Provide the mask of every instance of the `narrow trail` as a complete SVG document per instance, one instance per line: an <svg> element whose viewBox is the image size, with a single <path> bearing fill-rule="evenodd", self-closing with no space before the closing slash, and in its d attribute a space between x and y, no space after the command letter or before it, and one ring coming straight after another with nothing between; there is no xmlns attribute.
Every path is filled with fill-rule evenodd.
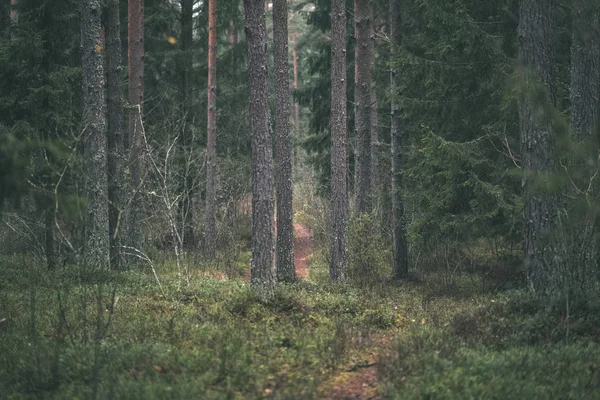
<svg viewBox="0 0 600 400"><path fill-rule="evenodd" d="M309 274L309 260L312 253L313 243L313 237L309 230L306 227L299 223L294 223L294 261L297 279L306 279ZM248 265L248 269L244 279L248 281L250 280L250 265Z"/></svg>
<svg viewBox="0 0 600 400"><path fill-rule="evenodd" d="M329 400L378 400L382 399L381 388L378 375L377 366L378 359L380 354L389 354L392 350L393 338L393 334L375 334L359 340L352 339L351 346L359 353L354 358L357 360L350 364L344 365L322 384L320 388L321 398Z"/></svg>
<svg viewBox="0 0 600 400"><path fill-rule="evenodd" d="M390 336L385 334L376 334L359 340L352 339L350 346L360 353L359 361L342 367L331 375L326 381L322 383L319 390L321 398L329 400L381 400L381 395L376 363L379 354L384 354L390 351L392 340ZM310 260L313 249L313 237L310 231L300 223L294 223L294 260L297 279L307 279L310 271ZM249 269L246 279L250 278Z"/></svg>
<svg viewBox="0 0 600 400"><path fill-rule="evenodd" d="M312 235L305 226L295 222L294 227L295 233L294 256L295 269L297 278L302 279L307 279L309 272L309 259L312 253L313 241Z"/></svg>

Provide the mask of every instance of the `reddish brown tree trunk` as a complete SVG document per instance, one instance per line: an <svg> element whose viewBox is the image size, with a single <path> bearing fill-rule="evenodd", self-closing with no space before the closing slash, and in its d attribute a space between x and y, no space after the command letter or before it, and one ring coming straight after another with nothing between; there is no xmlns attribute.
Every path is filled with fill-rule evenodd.
<svg viewBox="0 0 600 400"><path fill-rule="evenodd" d="M207 133L207 167L206 190L205 239L205 254L208 260L214 259L216 250L216 213L215 209L216 197L215 179L216 175L216 135L217 131L216 118L217 103L216 58L217 43L216 38L216 0L209 0L208 5L208 9L209 13L208 18L209 29L208 46L208 90Z"/></svg>

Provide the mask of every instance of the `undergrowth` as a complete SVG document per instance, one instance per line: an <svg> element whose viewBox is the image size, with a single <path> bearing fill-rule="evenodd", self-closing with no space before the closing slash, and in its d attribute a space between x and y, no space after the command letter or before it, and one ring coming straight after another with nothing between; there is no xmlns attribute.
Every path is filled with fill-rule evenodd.
<svg viewBox="0 0 600 400"><path fill-rule="evenodd" d="M472 275L456 274L449 291L447 281L434 274L412 275L406 282L392 282L383 275L338 286L327 283L327 257L318 250L313 257L309 279L292 285L280 285L273 300L265 304L255 297L244 278L230 278L204 267L191 275L190 285L181 285L172 261L155 266L161 287L151 271L97 274L85 279L77 268L67 265L52 275L25 257L0 257L0 387L5 398L26 399L31 398L166 399L195 398L212 399L308 399L327 398L326 385L342 371L361 368L380 334L391 338L391 351L380 350L376 362L383 398L597 398L600 394L600 305L595 295L579 300L544 302L530 298L522 289L490 292Z"/></svg>

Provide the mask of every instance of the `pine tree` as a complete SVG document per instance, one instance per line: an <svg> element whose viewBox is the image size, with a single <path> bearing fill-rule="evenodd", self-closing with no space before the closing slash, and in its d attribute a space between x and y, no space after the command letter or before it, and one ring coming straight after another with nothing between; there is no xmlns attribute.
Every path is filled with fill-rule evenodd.
<svg viewBox="0 0 600 400"><path fill-rule="evenodd" d="M83 103L84 157L86 169L86 184L88 201L87 212L85 255L85 264L95 269L109 268L109 253L110 249L109 232L108 197L107 168L107 126L105 113L104 74L102 55L104 51L101 35L101 6L97 0L82 0L81 7L81 43L83 78Z"/></svg>
<svg viewBox="0 0 600 400"><path fill-rule="evenodd" d="M128 0L128 61L129 91L128 95L130 107L129 120L129 164L131 180L131 195L133 196L129 213L129 224L130 230L129 235L130 245L137 251L142 251L143 245L143 240L141 226L142 210L140 190L142 186L143 128L142 124L144 95L144 0Z"/></svg>
<svg viewBox="0 0 600 400"><path fill-rule="evenodd" d="M287 0L274 0L273 5L273 24L275 83L276 137L276 151L275 158L276 162L275 177L277 196L277 277L279 281L292 281L296 279L294 260L294 235L292 201L292 169L291 150L289 68L288 39L288 23Z"/></svg>
<svg viewBox="0 0 600 400"><path fill-rule="evenodd" d="M391 109L391 130L390 134L391 138L392 166L391 188L392 196L392 228L393 250L393 269L395 278L404 278L408 273L408 249L406 235L403 196L402 198L403 183L402 176L404 168L403 143L402 121L397 99L398 89L400 85L399 72L396 68L392 68L390 73ZM401 26L401 11L400 0L390 0L390 10L391 20L390 29L391 33L392 59L396 53L393 51L401 46L402 37Z"/></svg>
<svg viewBox="0 0 600 400"><path fill-rule="evenodd" d="M339 283L345 280L347 272L347 218L348 212L347 177L347 138L346 101L346 10L344 0L331 0L331 33L332 37L331 60L331 178L332 213L331 255L330 278L333 282Z"/></svg>
<svg viewBox="0 0 600 400"><path fill-rule="evenodd" d="M600 27L600 6L597 2L588 0L573 0L572 5L573 20L572 25L571 66L571 99L574 131L576 140L580 141L592 134L592 130L598 128L600 108L600 36L597 32Z"/></svg>
<svg viewBox="0 0 600 400"><path fill-rule="evenodd" d="M108 5L106 19L106 46L108 125L108 173L109 185L108 189L109 203L109 218L111 250L111 269L122 270L127 268L126 260L123 247L123 234L128 232L127 221L124 214L127 202L126 195L126 185L125 166L126 162L124 120L124 101L122 77L123 68L121 54L120 21L119 0L112 0Z"/></svg>
<svg viewBox="0 0 600 400"><path fill-rule="evenodd" d="M372 208L371 193L371 117L372 112L371 99L372 82L371 69L372 65L371 22L372 15L371 8L371 0L355 0L354 5L355 30L356 46L355 50L356 54L355 61L356 67L355 86L355 109L356 143L355 150L356 170L355 177L356 199L355 205L357 213L370 213Z"/></svg>
<svg viewBox="0 0 600 400"><path fill-rule="evenodd" d="M519 30L520 46L519 51L520 65L519 76L523 92L519 100L519 112L521 143L521 152L524 168L524 231L525 261L529 285L532 292L539 294L549 290L549 281L554 273L552 268L557 264L555 249L550 240L554 232L557 206L555 195L541 188L543 179L548 179L547 175L554 171L554 159L555 149L553 129L551 119L544 111L547 105L556 105L553 74L552 47L552 0L522 0L519 15ZM540 101L540 91L543 95Z"/></svg>
<svg viewBox="0 0 600 400"><path fill-rule="evenodd" d="M209 10L208 23L209 34L208 43L208 86L207 129L207 151L206 194L205 235L206 240L205 247L205 254L208 260L214 259L216 250L216 190L215 186L216 170L216 138L217 128L216 113L217 109L216 98L217 93L216 70L216 54L217 50L216 33L216 0L209 0L208 6Z"/></svg>
<svg viewBox="0 0 600 400"><path fill-rule="evenodd" d="M252 243L251 284L261 298L266 299L272 296L275 284L275 275L273 259L273 188L273 167L272 146L269 131L268 74L267 37L264 0L244 0L248 61L248 84L250 103L250 114L252 130L252 215Z"/></svg>

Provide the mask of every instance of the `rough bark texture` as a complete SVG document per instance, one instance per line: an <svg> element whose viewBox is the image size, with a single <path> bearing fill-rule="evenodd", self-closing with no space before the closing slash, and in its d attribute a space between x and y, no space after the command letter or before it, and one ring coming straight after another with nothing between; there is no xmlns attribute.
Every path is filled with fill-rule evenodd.
<svg viewBox="0 0 600 400"><path fill-rule="evenodd" d="M590 136L593 130L598 128L600 108L600 37L597 31L600 27L600 4L591 0L573 0L572 5L573 20L571 54L571 97L573 121L575 136L578 141Z"/></svg>
<svg viewBox="0 0 600 400"><path fill-rule="evenodd" d="M269 129L268 75L267 37L264 0L244 0L248 61L248 81L250 104L250 109L252 133L251 143L252 151L252 244L251 285L261 298L265 299L272 296L275 284L275 272L273 256L273 210L274 196L272 144Z"/></svg>
<svg viewBox="0 0 600 400"><path fill-rule="evenodd" d="M144 0L128 0L128 51L129 101L131 108L129 115L129 161L131 180L131 189L132 200L129 215L130 230L129 235L129 245L140 251L143 249L143 240L141 227L142 211L140 191L142 183L142 165L143 149L142 124L144 89L143 81L144 71Z"/></svg>
<svg viewBox="0 0 600 400"><path fill-rule="evenodd" d="M330 276L332 282L340 283L345 280L347 273L347 224L348 208L347 185L347 138L346 93L346 9L344 0L332 0L331 7L331 33L332 39L331 72L331 136L332 140L331 157L332 224L332 234Z"/></svg>
<svg viewBox="0 0 600 400"><path fill-rule="evenodd" d="M178 61L178 72L180 76L180 106L182 118L180 142L184 152L192 151L193 139L191 134L194 116L192 110L193 99L192 94L192 80L193 24L193 0L181 0L181 7L181 57ZM182 177L178 183L181 196L178 206L178 220L181 224L180 229L182 244L188 248L196 246L193 212L193 204L194 192L192 187L195 171L191 170L187 157L181 157L180 171Z"/></svg>
<svg viewBox="0 0 600 400"><path fill-rule="evenodd" d="M371 109L370 124L371 146L371 193L374 205L375 208L379 205L377 203L380 199L380 186L381 188L379 177L379 152L378 127L378 104L376 87L374 84L371 89Z"/></svg>
<svg viewBox="0 0 600 400"><path fill-rule="evenodd" d="M107 128L105 112L104 77L102 54L103 49L101 41L101 7L98 0L81 0L81 38L83 99L84 107L83 118L84 156L86 171L86 185L88 202L87 211L85 251L85 265L95 269L109 268L109 227L108 204L107 163Z"/></svg>
<svg viewBox="0 0 600 400"><path fill-rule="evenodd" d="M355 93L356 113L355 117L356 125L356 177L356 213L367 213L371 211L371 126L371 86L372 82L371 73L372 56L371 33L371 0L355 0L354 7L356 50L356 66Z"/></svg>
<svg viewBox="0 0 600 400"><path fill-rule="evenodd" d="M124 110L124 100L122 80L122 70L119 6L119 0L112 0L107 9L106 36L106 47L108 99L108 141L109 217L111 256L111 269L125 270L127 266L123 246L123 232L127 232L124 215L127 201L126 197L125 170L126 157L125 153Z"/></svg>
<svg viewBox="0 0 600 400"><path fill-rule="evenodd" d="M552 0L521 0L518 31L520 46L519 53L521 65L519 71L523 94L519 100L520 135L524 174L523 182L524 196L524 232L525 260L529 287L535 293L542 293L548 289L550 278L553 274L552 268L557 262L551 241L557 205L553 194L539 189L540 179L544 179L542 174L554 171L554 137L550 117L544 114L545 105L535 93L542 88L546 90L553 104L555 100L553 85L552 44L551 30L552 26Z"/></svg>
<svg viewBox="0 0 600 400"><path fill-rule="evenodd" d="M407 277L408 271L408 249L405 230L405 225L404 204L402 196L403 185L402 182L402 177L404 165L403 156L403 147L404 137L400 112L397 100L398 93L397 89L400 84L399 74L397 70L392 69L390 75L391 107L391 134L392 170L391 184L392 206L393 250L393 267L394 275L397 279ZM401 9L400 0L390 0L390 4L391 22L390 27L392 42L392 59L395 53L394 48L401 45L402 36L401 27Z"/></svg>
<svg viewBox="0 0 600 400"><path fill-rule="evenodd" d="M294 260L294 235L292 201L293 194L292 181L291 141L290 120L290 95L288 43L287 0L274 0L273 5L274 66L275 70L276 151L275 157L276 163L275 176L277 199L277 277L279 281L292 281L296 279Z"/></svg>
<svg viewBox="0 0 600 400"><path fill-rule="evenodd" d="M297 47L296 45L297 41L297 33L293 31L293 49L292 53L293 61L293 86L296 91L298 89L299 69L299 64L298 60ZM300 120L300 105L297 100L294 103L294 133L297 143L300 143L301 139ZM299 161L298 158L298 144L294 148L294 165L297 166Z"/></svg>
<svg viewBox="0 0 600 400"><path fill-rule="evenodd" d="M370 124L371 146L371 192L374 208L379 208L381 197L381 183L379 177L379 154L380 150L378 136L378 111L377 88L376 82L372 82L371 89L371 95L370 99L371 105ZM372 71L374 71L375 65L375 42L374 27L375 23L373 13L373 9L371 9L371 28L369 45L370 43L370 53L372 57ZM378 216L382 213L378 212Z"/></svg>
<svg viewBox="0 0 600 400"><path fill-rule="evenodd" d="M209 0L208 6L209 10L209 16L208 21L209 27L208 50L208 88L207 129L207 146L206 150L207 154L206 191L205 228L205 255L207 259L211 260L215 258L216 246L216 188L215 184L216 172L216 139L217 127L216 123L217 97L216 62L217 43L216 38L216 0Z"/></svg>

